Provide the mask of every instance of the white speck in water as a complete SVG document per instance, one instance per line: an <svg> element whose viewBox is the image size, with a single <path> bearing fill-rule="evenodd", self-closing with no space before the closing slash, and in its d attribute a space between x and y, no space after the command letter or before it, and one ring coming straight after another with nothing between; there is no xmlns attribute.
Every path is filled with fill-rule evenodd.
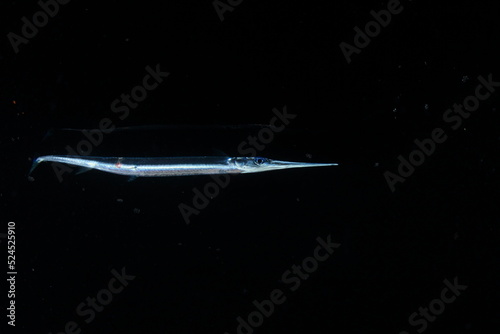
<svg viewBox="0 0 500 334"><path fill-rule="evenodd" d="M429 105L428 104L424 104L424 108L425 110L429 110Z"/></svg>
<svg viewBox="0 0 500 334"><path fill-rule="evenodd" d="M140 209L138 208L134 208L133 211L135 214L139 214L140 213Z"/></svg>
<svg viewBox="0 0 500 334"><path fill-rule="evenodd" d="M123 203L123 199L119 198L117 198L116 201L120 203Z"/></svg>
<svg viewBox="0 0 500 334"><path fill-rule="evenodd" d="M305 156L310 159L312 159L312 154L308 153L305 155Z"/></svg>
<svg viewBox="0 0 500 334"><path fill-rule="evenodd" d="M461 80L463 84L464 83L466 82L469 81L470 78L466 75L464 76L463 76Z"/></svg>
<svg viewBox="0 0 500 334"><path fill-rule="evenodd" d="M379 163L377 161L374 166L377 167L379 166Z"/></svg>

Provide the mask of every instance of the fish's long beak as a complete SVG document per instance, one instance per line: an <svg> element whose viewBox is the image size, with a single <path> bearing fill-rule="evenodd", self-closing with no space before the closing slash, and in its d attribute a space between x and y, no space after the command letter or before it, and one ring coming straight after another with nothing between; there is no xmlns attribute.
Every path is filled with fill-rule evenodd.
<svg viewBox="0 0 500 334"><path fill-rule="evenodd" d="M279 169L299 168L314 167L339 166L338 165L337 163L312 163L296 162L292 162L275 160L271 160L271 162L269 168L270 170Z"/></svg>

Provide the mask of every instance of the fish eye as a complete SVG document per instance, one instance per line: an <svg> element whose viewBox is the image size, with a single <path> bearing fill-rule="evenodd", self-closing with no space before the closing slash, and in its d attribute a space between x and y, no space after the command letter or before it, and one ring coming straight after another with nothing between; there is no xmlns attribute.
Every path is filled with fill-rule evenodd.
<svg viewBox="0 0 500 334"><path fill-rule="evenodd" d="M260 157L258 157L254 159L255 164L260 165L261 165L265 163L267 159Z"/></svg>

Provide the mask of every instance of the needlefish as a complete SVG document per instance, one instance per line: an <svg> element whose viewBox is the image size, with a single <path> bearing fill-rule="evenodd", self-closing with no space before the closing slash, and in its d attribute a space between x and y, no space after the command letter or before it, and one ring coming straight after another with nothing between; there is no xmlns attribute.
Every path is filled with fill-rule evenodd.
<svg viewBox="0 0 500 334"><path fill-rule="evenodd" d="M48 155L38 157L34 162L29 174L42 162L54 162L77 166L85 170L94 169L110 173L129 176L133 178L138 177L157 177L199 175L226 174L238 174L253 173L296 168L318 167L331 166L337 166L337 163L316 163L294 162L275 160L262 157L233 157L211 156L187 157L102 157L77 156Z"/></svg>

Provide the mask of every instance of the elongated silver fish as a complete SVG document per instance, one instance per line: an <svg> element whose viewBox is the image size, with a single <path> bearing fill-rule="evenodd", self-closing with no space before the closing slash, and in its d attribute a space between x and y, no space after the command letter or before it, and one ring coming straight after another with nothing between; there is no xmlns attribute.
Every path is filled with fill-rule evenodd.
<svg viewBox="0 0 500 334"><path fill-rule="evenodd" d="M333 163L310 163L279 161L261 157L215 157L211 156L189 157L160 157L156 158L116 157L60 156L56 155L40 156L35 160L31 169L30 174L40 162L55 162L78 166L89 169L95 169L111 173L136 177L159 177L193 175L228 174L253 173L294 168L314 167L329 166L336 166L339 164Z"/></svg>

